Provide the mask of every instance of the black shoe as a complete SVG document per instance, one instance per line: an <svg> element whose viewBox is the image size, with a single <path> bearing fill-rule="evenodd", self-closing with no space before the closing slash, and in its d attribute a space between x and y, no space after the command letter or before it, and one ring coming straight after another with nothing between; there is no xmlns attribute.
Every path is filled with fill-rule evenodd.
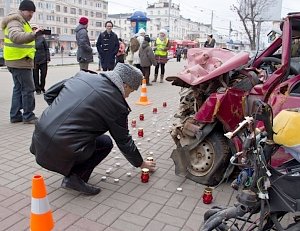
<svg viewBox="0 0 300 231"><path fill-rule="evenodd" d="M36 124L38 120L38 118L36 117L33 118L27 121L23 121L24 124Z"/></svg>
<svg viewBox="0 0 300 231"><path fill-rule="evenodd" d="M41 91L36 91L36 95L40 95L41 93Z"/></svg>
<svg viewBox="0 0 300 231"><path fill-rule="evenodd" d="M83 193L87 195L95 195L99 193L100 193L101 189L97 187L95 187L89 184L84 182L81 178L74 174L72 174L68 177L64 177L61 186L64 188L72 189L79 192Z"/></svg>
<svg viewBox="0 0 300 231"><path fill-rule="evenodd" d="M23 119L22 118L19 118L15 119L11 119L10 122L12 123L16 123L23 122Z"/></svg>

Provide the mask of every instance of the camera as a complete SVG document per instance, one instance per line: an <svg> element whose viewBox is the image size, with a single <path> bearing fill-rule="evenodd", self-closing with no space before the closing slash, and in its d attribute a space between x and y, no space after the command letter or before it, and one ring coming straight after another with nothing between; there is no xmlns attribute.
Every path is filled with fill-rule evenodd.
<svg viewBox="0 0 300 231"><path fill-rule="evenodd" d="M47 35L51 35L51 30L45 29L46 30L42 30L42 34Z"/></svg>

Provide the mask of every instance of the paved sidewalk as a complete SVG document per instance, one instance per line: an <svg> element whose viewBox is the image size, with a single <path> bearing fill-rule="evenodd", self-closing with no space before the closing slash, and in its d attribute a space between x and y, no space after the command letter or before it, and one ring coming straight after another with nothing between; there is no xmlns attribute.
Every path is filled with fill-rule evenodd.
<svg viewBox="0 0 300 231"><path fill-rule="evenodd" d="M134 93L129 97L128 102L132 109L129 120L136 119L138 127L144 127L145 137L141 139L137 138L137 130L130 129L145 159L151 150L154 154L154 158L157 163L157 171L151 175L149 183L140 183L140 169L134 169L125 159L116 146L111 154L94 171L90 183L100 186L102 190L100 194L92 197L88 197L78 193L60 188L62 176L45 170L36 164L34 157L29 151L29 147L34 126L30 125L9 123L9 115L12 87L11 75L4 67L0 71L0 193L0 230L10 230L14 231L29 230L29 223L31 196L31 180L34 174L42 174L45 180L50 204L53 211L55 223L55 230L78 231L87 230L94 231L98 230L113 231L136 231L141 230L152 231L199 230L203 219L203 213L211 206L203 204L201 198L204 187L191 181L175 175L173 161L169 158L174 145L168 130L179 102L179 88L172 86L169 82L156 83L152 86L147 87L148 97L152 104L148 106L138 106L134 103L140 98L140 91ZM50 67L47 79L46 88L58 81L70 77L76 73L79 68L76 64L71 66ZM235 199L233 191L228 184L224 184L213 192L214 200L212 205L225 205L232 204ZM174 75L183 68L184 63L169 62L166 66L166 76ZM36 113L38 117L47 106L42 95L36 95ZM151 111L154 106L158 108L158 122L153 125L155 118ZM140 113L145 113L145 121L141 122L138 117ZM106 169L112 168L110 176L106 174ZM163 101L167 101L167 108L162 107ZM93 64L90 69L96 70L97 65ZM107 175L106 181L101 181L101 177ZM176 191L177 187L182 187L182 192ZM127 171L132 173L131 177L126 176ZM115 178L119 179L118 183L113 182ZM115 166L118 161L119 167ZM150 138L149 143L146 138Z"/></svg>

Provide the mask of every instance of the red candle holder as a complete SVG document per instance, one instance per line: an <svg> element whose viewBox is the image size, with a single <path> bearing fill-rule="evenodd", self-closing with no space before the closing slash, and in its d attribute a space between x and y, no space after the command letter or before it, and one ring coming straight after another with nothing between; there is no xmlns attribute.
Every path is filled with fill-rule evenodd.
<svg viewBox="0 0 300 231"><path fill-rule="evenodd" d="M167 102L163 102L163 107L167 107Z"/></svg>
<svg viewBox="0 0 300 231"><path fill-rule="evenodd" d="M134 118L131 123L131 125L134 129L136 126L136 120Z"/></svg>
<svg viewBox="0 0 300 231"><path fill-rule="evenodd" d="M211 203L213 199L212 192L212 188L208 187L204 189L204 194L203 192L202 199L204 204L209 204Z"/></svg>
<svg viewBox="0 0 300 231"><path fill-rule="evenodd" d="M157 108L153 108L153 114L157 114L158 111Z"/></svg>
<svg viewBox="0 0 300 231"><path fill-rule="evenodd" d="M142 112L139 116L140 121L144 121L144 114Z"/></svg>
<svg viewBox="0 0 300 231"><path fill-rule="evenodd" d="M149 180L149 169L147 168L143 168L141 174L141 182L143 183L147 183Z"/></svg>
<svg viewBox="0 0 300 231"><path fill-rule="evenodd" d="M141 138L145 135L144 134L143 128L139 128L138 131L138 137Z"/></svg>

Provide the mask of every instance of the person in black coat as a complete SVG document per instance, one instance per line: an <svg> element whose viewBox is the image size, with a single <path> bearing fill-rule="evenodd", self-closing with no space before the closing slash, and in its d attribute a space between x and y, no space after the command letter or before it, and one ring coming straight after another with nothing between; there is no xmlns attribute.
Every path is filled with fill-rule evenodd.
<svg viewBox="0 0 300 231"><path fill-rule="evenodd" d="M89 63L93 62L93 51L90 42L87 29L88 27L88 18L85 17L81 17L79 21L79 25L76 27L75 31L76 35L76 39L78 47L77 54L77 61L79 62L80 70L88 70Z"/></svg>
<svg viewBox="0 0 300 231"><path fill-rule="evenodd" d="M107 21L105 24L106 30L99 35L96 45L99 55L100 53L101 59L101 63L103 71L106 71L113 70L115 65L115 57L118 52L119 48L119 41L117 35L112 31L113 25L112 21Z"/></svg>
<svg viewBox="0 0 300 231"><path fill-rule="evenodd" d="M50 54L48 45L43 34L36 36L35 43L35 48L36 50L35 54L34 63L33 75L35 87L36 94L41 94L41 92L45 93L45 87L46 79L48 68L48 62L50 62ZM31 26L33 30L35 30L39 27L33 23Z"/></svg>
<svg viewBox="0 0 300 231"><path fill-rule="evenodd" d="M70 188L89 195L94 195L100 192L100 188L91 185L87 183L93 170L110 152L113 146L111 138L104 134L108 131L127 160L135 167L149 168L151 172L155 170L155 162L144 161L131 136L128 129L128 116L130 109L125 99L130 93L139 88L143 75L138 69L128 64L118 63L113 71L106 72L98 74L81 71L73 77L56 84L47 91L44 96L47 102L50 106L46 108L35 126L30 151L35 155L37 163L46 169L57 172L65 176L62 183L62 187Z"/></svg>

